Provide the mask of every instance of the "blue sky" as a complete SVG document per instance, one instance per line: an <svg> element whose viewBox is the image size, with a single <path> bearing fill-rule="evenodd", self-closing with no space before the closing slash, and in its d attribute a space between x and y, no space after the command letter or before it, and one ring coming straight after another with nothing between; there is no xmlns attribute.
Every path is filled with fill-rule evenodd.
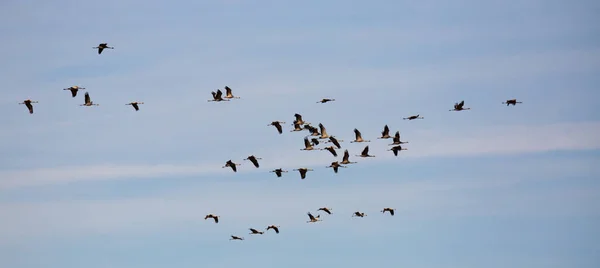
<svg viewBox="0 0 600 268"><path fill-rule="evenodd" d="M0 192L0 266L17 268L124 267L303 267L311 263L316 267L582 267L599 266L600 184L600 115L598 106L600 77L600 27L597 1L277 1L141 1L137 0L75 1L8 1L0 2L0 34L3 38L0 71ZM301 152L303 133L288 133L294 113L301 113L306 121L325 124L329 133L347 141L342 144L358 163L335 174L324 167L336 159L325 151ZM376 140L385 123L410 143L398 158L386 151L389 141ZM225 103L209 103L210 91L229 85L241 99ZM356 158L365 145L348 143L355 127L361 130L376 158ZM84 86L98 107L81 107L83 93L75 98L61 89L74 85ZM322 206L332 207L334 215L322 215L323 222L306 225L306 213ZM263 229L269 224L281 225L280 235L248 236L249 227ZM32 116L18 103L28 98L39 101ZM259 170L241 160L251 154L263 158ZM229 159L242 163L237 174L220 167ZM447 111L461 99L473 110L457 113ZM287 121L283 136L267 125L274 120ZM99 55L92 48L102 41L116 48ZM314 169L303 181L292 169L305 166ZM202 219L208 212L222 216L219 225ZM279 179L267 171L280 167L291 171ZM500 103L513 97L524 103L510 108ZM132 101L145 101L138 113L125 104ZM379 212L384 206L398 209L394 218ZM419 113L426 120L404 121L403 117ZM349 217L357 209L369 216L359 219ZM228 241L230 234L244 236L246 241ZM337 101L325 104L314 103L325 96Z"/></svg>

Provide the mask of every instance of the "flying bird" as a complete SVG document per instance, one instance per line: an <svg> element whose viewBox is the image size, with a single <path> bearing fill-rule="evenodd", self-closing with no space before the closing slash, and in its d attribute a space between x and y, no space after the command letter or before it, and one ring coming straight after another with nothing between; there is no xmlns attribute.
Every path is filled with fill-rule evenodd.
<svg viewBox="0 0 600 268"><path fill-rule="evenodd" d="M385 208L381 211L384 215L386 211L390 213L391 216L394 216L395 212L395 209L391 208Z"/></svg>
<svg viewBox="0 0 600 268"><path fill-rule="evenodd" d="M261 234L261 235L265 233L261 231L259 231L253 228L249 228L249 230L252 232L249 234Z"/></svg>
<svg viewBox="0 0 600 268"><path fill-rule="evenodd" d="M316 146L320 144L319 140L316 138L311 138L311 142L313 146Z"/></svg>
<svg viewBox="0 0 600 268"><path fill-rule="evenodd" d="M402 150L407 150L406 148L402 148L402 146L400 145L396 145L398 146L395 146L390 149L387 150L389 151L393 151L394 155L397 156L398 156L398 152Z"/></svg>
<svg viewBox="0 0 600 268"><path fill-rule="evenodd" d="M454 109L448 111L457 111L470 110L470 108L464 108L464 100L463 100L459 103L455 103L454 105Z"/></svg>
<svg viewBox="0 0 600 268"><path fill-rule="evenodd" d="M80 105L81 106L99 106L99 104L94 104L91 100L90 96L88 92L86 92L84 96L84 99L85 103Z"/></svg>
<svg viewBox="0 0 600 268"><path fill-rule="evenodd" d="M267 126L274 126L277 130L279 134L282 134L282 125L280 124L285 124L285 122L276 121L272 121L274 122L270 122L272 123Z"/></svg>
<svg viewBox="0 0 600 268"><path fill-rule="evenodd" d="M271 225L267 227L266 230L268 231L269 229L273 229L278 235L279 233L279 228L280 226Z"/></svg>
<svg viewBox="0 0 600 268"><path fill-rule="evenodd" d="M275 173L277 177L281 177L283 172L287 173L289 171L286 171L280 168L270 171L270 173Z"/></svg>
<svg viewBox="0 0 600 268"><path fill-rule="evenodd" d="M343 158L341 164L353 164L358 162L350 162L349 159L349 153L347 149L344 152Z"/></svg>
<svg viewBox="0 0 600 268"><path fill-rule="evenodd" d="M401 141L400 137L400 133L398 130L395 134L394 138L393 139L393 143L388 145L395 145L408 143L409 142L403 141Z"/></svg>
<svg viewBox="0 0 600 268"><path fill-rule="evenodd" d="M330 215L332 214L331 210L332 210L331 208L323 207L322 207L317 210L319 211L323 211Z"/></svg>
<svg viewBox="0 0 600 268"><path fill-rule="evenodd" d="M139 106L137 105L141 104L145 104L142 102L132 102L125 105L130 105L136 110L134 111L139 111Z"/></svg>
<svg viewBox="0 0 600 268"><path fill-rule="evenodd" d="M228 240L244 240L244 238L242 237L237 236L233 235L230 236L232 237Z"/></svg>
<svg viewBox="0 0 600 268"><path fill-rule="evenodd" d="M327 133L326 128L322 125L324 124L319 123L320 137L320 139L326 139L330 137Z"/></svg>
<svg viewBox="0 0 600 268"><path fill-rule="evenodd" d="M260 168L259 167L258 159L259 160L263 158L258 158L253 155L249 156L245 159L243 160L247 160L251 161L256 168Z"/></svg>
<svg viewBox="0 0 600 268"><path fill-rule="evenodd" d="M388 139L392 137L389 134L390 130L387 124L386 126L385 124L384 129L382 132L382 136L377 139Z"/></svg>
<svg viewBox="0 0 600 268"><path fill-rule="evenodd" d="M320 219L320 215L317 215L315 218L309 211L307 214L310 220L306 222L308 223L312 223L316 222L321 221Z"/></svg>
<svg viewBox="0 0 600 268"><path fill-rule="evenodd" d="M38 103L38 101L33 101L29 99L25 100L21 103L18 104L23 104L27 107L30 114L33 114L33 107L32 103Z"/></svg>
<svg viewBox="0 0 600 268"><path fill-rule="evenodd" d="M369 146L367 145L363 150L360 155L356 155L356 156L363 157L375 157L374 155L370 155L368 154L369 150Z"/></svg>
<svg viewBox="0 0 600 268"><path fill-rule="evenodd" d="M333 99L325 98L321 100L316 103L326 103L331 101L335 101L335 99Z"/></svg>
<svg viewBox="0 0 600 268"><path fill-rule="evenodd" d="M307 123L303 120L302 115L301 115L297 113L295 114L294 115L295 119L293 123L296 124L303 125Z"/></svg>
<svg viewBox="0 0 600 268"><path fill-rule="evenodd" d="M502 103L507 105L505 106L513 105L514 107L517 103L521 103L523 102L518 102L517 99L512 99L508 100L505 102Z"/></svg>
<svg viewBox="0 0 600 268"><path fill-rule="evenodd" d="M114 47L109 47L107 43L100 43L97 47L93 47L94 49L98 49L98 54L101 54L104 49L114 49Z"/></svg>
<svg viewBox="0 0 600 268"><path fill-rule="evenodd" d="M424 119L424 117L420 117L419 113L418 115L413 115L402 119L405 120L410 120L408 121L412 120L419 119Z"/></svg>
<svg viewBox="0 0 600 268"><path fill-rule="evenodd" d="M318 150L326 150L330 152L334 157L337 157L338 156L336 151L335 150L334 146L327 146L329 147L325 147Z"/></svg>
<svg viewBox="0 0 600 268"><path fill-rule="evenodd" d="M351 216L354 217L361 217L361 218L368 215L365 215L367 214L357 211Z"/></svg>
<svg viewBox="0 0 600 268"><path fill-rule="evenodd" d="M357 129L355 127L354 131L355 135L355 140L353 141L351 141L351 143L368 142L370 142L370 140L364 140L362 137L361 132Z"/></svg>
<svg viewBox="0 0 600 268"><path fill-rule="evenodd" d="M241 165L242 164L237 164L233 162L231 161L233 160L228 160L225 165L225 166L221 167L224 168L229 167L235 172L237 172L237 166Z"/></svg>
<svg viewBox="0 0 600 268"><path fill-rule="evenodd" d="M229 101L229 99L223 99L222 94L223 94L221 90L220 89L215 92L213 90L211 93L213 97L213 99L212 100L208 100L208 102L214 102Z"/></svg>
<svg viewBox="0 0 600 268"><path fill-rule="evenodd" d="M338 161L334 161L336 162L332 162L330 166L327 166L327 168L333 168L334 172L334 173L338 173L338 170L340 167L345 168L347 167L345 166L340 165Z"/></svg>
<svg viewBox="0 0 600 268"><path fill-rule="evenodd" d="M338 149L341 149L341 144L339 143L344 141L342 140L337 140L334 136L330 136L328 141L325 143L329 142L333 143Z"/></svg>
<svg viewBox="0 0 600 268"><path fill-rule="evenodd" d="M217 223L219 222L219 216L211 214L207 214L209 215L206 215L204 219L206 220L207 219L212 218L216 224Z"/></svg>
<svg viewBox="0 0 600 268"><path fill-rule="evenodd" d="M300 124L295 123L293 124L294 128L294 129L289 132L295 132L302 131L304 130Z"/></svg>
<svg viewBox="0 0 600 268"><path fill-rule="evenodd" d="M309 171L313 171L313 169L303 168L298 168L300 169L295 169L292 171L298 171L300 173L301 179L305 179L306 177L306 173Z"/></svg>
<svg viewBox="0 0 600 268"><path fill-rule="evenodd" d="M64 88L63 90L70 90L73 98L76 97L78 91L84 89L85 89L85 88L77 86L72 86L68 88Z"/></svg>
<svg viewBox="0 0 600 268"><path fill-rule="evenodd" d="M315 150L315 149L307 137L305 137L304 140L304 144L305 148L299 150L303 150L307 151L311 150Z"/></svg>
<svg viewBox="0 0 600 268"><path fill-rule="evenodd" d="M232 89L227 86L225 86L224 89L226 90L226 94L225 98L228 99L240 99L240 97L234 96L232 93Z"/></svg>

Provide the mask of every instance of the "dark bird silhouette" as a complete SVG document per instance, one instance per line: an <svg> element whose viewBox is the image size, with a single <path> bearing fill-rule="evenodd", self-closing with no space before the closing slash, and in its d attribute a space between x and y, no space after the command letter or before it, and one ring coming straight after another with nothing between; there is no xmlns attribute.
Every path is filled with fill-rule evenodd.
<svg viewBox="0 0 600 268"><path fill-rule="evenodd" d="M303 131L304 129L303 130L302 125L295 123L293 124L294 128L294 129L289 132L294 132Z"/></svg>
<svg viewBox="0 0 600 268"><path fill-rule="evenodd" d="M303 125L307 123L303 120L302 115L301 115L297 113L295 114L294 115L295 119L293 123L296 124Z"/></svg>
<svg viewBox="0 0 600 268"><path fill-rule="evenodd" d="M204 219L206 220L207 219L212 218L216 224L217 223L219 222L219 216L211 214L207 214L209 215L206 215Z"/></svg>
<svg viewBox="0 0 600 268"><path fill-rule="evenodd" d="M388 126L389 125L385 125L383 130L382 132L382 136L377 139L388 139L392 137L389 134L390 130Z"/></svg>
<svg viewBox="0 0 600 268"><path fill-rule="evenodd" d="M82 106L99 106L99 104L94 104L91 100L90 96L88 92L86 92L84 96L84 104L79 105Z"/></svg>
<svg viewBox="0 0 600 268"><path fill-rule="evenodd" d="M464 108L464 100L463 100L459 103L455 103L454 105L454 109L448 111L457 111L470 110L470 108Z"/></svg>
<svg viewBox="0 0 600 268"><path fill-rule="evenodd" d="M361 218L368 215L365 215L367 214L357 211L351 216L354 217L361 217Z"/></svg>
<svg viewBox="0 0 600 268"><path fill-rule="evenodd" d="M505 102L502 103L507 105L505 106L513 105L514 107L517 103L521 103L523 102L518 102L517 99L510 99Z"/></svg>
<svg viewBox="0 0 600 268"><path fill-rule="evenodd" d="M266 230L268 231L269 229L273 229L278 235L279 233L279 228L280 226L271 225L267 227Z"/></svg>
<svg viewBox="0 0 600 268"><path fill-rule="evenodd" d="M323 207L322 207L317 210L319 211L323 211L330 215L333 213L331 212L332 210L331 208Z"/></svg>
<svg viewBox="0 0 600 268"><path fill-rule="evenodd" d="M408 143L409 142L401 141L400 137L400 133L398 130L395 134L394 138L393 139L393 143L388 145L395 145Z"/></svg>
<svg viewBox="0 0 600 268"><path fill-rule="evenodd" d="M330 142L334 144L338 149L341 149L341 144L339 143L344 141L342 140L337 140L334 136L330 136L328 142Z"/></svg>
<svg viewBox="0 0 600 268"><path fill-rule="evenodd" d="M274 126L277 130L279 134L282 134L282 125L280 124L285 124L285 122L275 121L272 122L272 123L267 126Z"/></svg>
<svg viewBox="0 0 600 268"><path fill-rule="evenodd" d="M330 137L327 133L326 128L322 125L324 124L319 123L320 137L320 139L326 139Z"/></svg>
<svg viewBox="0 0 600 268"><path fill-rule="evenodd" d="M381 212L385 214L386 211L390 213L391 216L394 216L395 213L395 209L391 208L384 208Z"/></svg>
<svg viewBox="0 0 600 268"><path fill-rule="evenodd" d="M395 146L390 149L387 150L389 151L393 151L394 155L397 156L398 156L398 152L402 150L407 150L406 148L402 148L402 146L400 145L396 145L398 146Z"/></svg>
<svg viewBox="0 0 600 268"><path fill-rule="evenodd" d="M361 132L357 129L355 127L354 131L355 135L355 140L353 141L351 141L351 143L368 142L370 142L370 140L364 140L362 137Z"/></svg>
<svg viewBox="0 0 600 268"><path fill-rule="evenodd" d="M282 175L282 173L286 173L289 171L286 171L280 168L270 171L270 173L275 173L277 177L281 177Z"/></svg>
<svg viewBox="0 0 600 268"><path fill-rule="evenodd" d="M309 211L307 214L309 218L309 222L308 220L307 223L312 223L316 222L321 221L320 219L320 215L317 215L315 218Z"/></svg>
<svg viewBox="0 0 600 268"><path fill-rule="evenodd" d="M375 157L374 155L370 155L368 154L369 150L369 146L366 146L363 150L360 155L356 155L356 156L363 157Z"/></svg>
<svg viewBox="0 0 600 268"><path fill-rule="evenodd" d="M232 93L232 89L227 86L225 86L224 89L226 90L226 94L225 98L228 99L240 99L240 97L234 96Z"/></svg>
<svg viewBox="0 0 600 268"><path fill-rule="evenodd" d="M249 230L252 232L249 234L261 234L261 235L265 233L261 231L259 231L253 228L249 228Z"/></svg>
<svg viewBox="0 0 600 268"><path fill-rule="evenodd" d="M107 43L100 43L97 47L93 47L94 49L98 49L98 54L101 54L104 49L114 49L114 47L109 47Z"/></svg>
<svg viewBox="0 0 600 268"><path fill-rule="evenodd" d="M343 158L341 164L353 164L358 162L353 162L349 161L349 153L347 149L344 152Z"/></svg>
<svg viewBox="0 0 600 268"><path fill-rule="evenodd" d="M247 156L249 157L243 160L247 160L251 161L256 168L259 168L259 165L258 160L260 160L263 158L258 158L253 155L249 156Z"/></svg>
<svg viewBox="0 0 600 268"><path fill-rule="evenodd" d="M225 166L221 167L224 168L229 167L235 172L237 172L237 166L241 165L242 164L237 164L233 162L231 161L233 160L228 160L225 165Z"/></svg>
<svg viewBox="0 0 600 268"><path fill-rule="evenodd" d="M34 110L33 112L33 107L32 103L38 103L38 101L33 101L29 99L25 100L21 103L18 104L24 104L27 108L30 114L33 114Z"/></svg>
<svg viewBox="0 0 600 268"><path fill-rule="evenodd" d="M338 156L336 150L335 152L335 148L332 146L327 146L329 147L325 147L318 150L326 150L330 152L334 157L337 157Z"/></svg>
<svg viewBox="0 0 600 268"><path fill-rule="evenodd" d="M229 101L229 99L223 99L223 94L221 90L220 89L215 92L213 90L211 93L213 97L213 99L212 100L208 100L208 102L214 102Z"/></svg>
<svg viewBox="0 0 600 268"><path fill-rule="evenodd" d="M326 103L331 101L335 101L335 99L333 99L325 98L321 100L316 103Z"/></svg>
<svg viewBox="0 0 600 268"><path fill-rule="evenodd" d="M334 172L334 173L338 173L338 169L341 167L342 168L346 168L346 166L344 166L340 165L338 161L334 161L336 162L332 162L330 166L327 166L327 168L333 168Z"/></svg>
<svg viewBox="0 0 600 268"><path fill-rule="evenodd" d="M402 119L407 120L411 120L420 119L424 119L424 117L420 117L420 115L414 115L410 116Z"/></svg>
<svg viewBox="0 0 600 268"><path fill-rule="evenodd" d="M313 169L304 168L300 168L298 169L294 169L294 171L298 171L300 173L301 179L305 179L306 177L306 173L309 171L313 171Z"/></svg>
<svg viewBox="0 0 600 268"><path fill-rule="evenodd" d="M232 237L228 240L244 240L244 238L242 237L237 236L233 235L230 236Z"/></svg>
<svg viewBox="0 0 600 268"><path fill-rule="evenodd" d="M85 89L85 88L77 86L72 86L68 88L64 88L63 90L67 90L71 91L72 96L73 98L76 97L77 94L79 90Z"/></svg>
<svg viewBox="0 0 600 268"><path fill-rule="evenodd" d="M299 150L307 150L305 151L311 150L315 150L315 149L307 137L305 137L304 140L304 144L305 148Z"/></svg>
<svg viewBox="0 0 600 268"><path fill-rule="evenodd" d="M316 146L320 144L319 140L316 138L311 138L311 142L313 146Z"/></svg>
<svg viewBox="0 0 600 268"><path fill-rule="evenodd" d="M134 111L139 111L139 106L137 105L141 104L145 104L142 102L132 102L125 105L130 105L136 110Z"/></svg>

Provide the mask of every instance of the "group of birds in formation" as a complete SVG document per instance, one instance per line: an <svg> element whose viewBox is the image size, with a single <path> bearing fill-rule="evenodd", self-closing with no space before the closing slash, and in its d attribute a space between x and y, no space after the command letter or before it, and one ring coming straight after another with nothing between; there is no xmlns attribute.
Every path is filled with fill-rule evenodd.
<svg viewBox="0 0 600 268"><path fill-rule="evenodd" d="M319 123L318 128L311 125L311 123L305 122L300 114L295 114L295 119L293 122L293 129L289 132L299 132L307 130L310 134L304 138L304 146L301 150L309 151L314 150L328 150L334 157L338 156L336 149L341 149L343 140L339 140L334 136L329 135L324 125ZM387 151L392 151L396 157L400 151L407 150L401 145L409 142L401 141L399 131L396 131L394 137L390 136L390 129L386 124L378 139L388 139L392 138L393 142L388 145L394 145ZM233 95L231 87L224 86L226 93L224 97L221 89L211 92L213 98L207 101L212 102L222 102L240 98ZM349 161L349 153L347 149L344 152L341 162L337 161L332 162L327 168L332 168L335 173L338 173L339 168L347 168L343 165L358 163ZM355 139L351 143L371 142L363 139L361 133L358 129L354 129ZM79 106L96 106L100 105L92 102L89 94L87 91L84 96L84 103ZM454 108L449 111L459 111L470 110L470 108L464 107L464 100L454 104ZM284 133L282 125L286 122L274 121L267 126L274 126L280 134ZM64 89L70 91L73 98L77 96L78 91L86 88L78 86L72 86ZM250 161L256 168L260 167L259 161L261 158L251 155L244 159ZM22 102L28 109L29 113L33 115L33 103L39 102L28 99ZM299 172L301 179L305 179L308 171L313 171L313 169L302 167L294 170ZM95 48L100 55L105 49L115 49L106 43L101 43ZM222 168L228 167L237 173L237 168L240 164L228 160ZM308 211L309 224L321 221L320 215L315 216ZM368 145L362 150L361 154L356 156L365 158L375 156L369 154L369 147ZM523 103L514 99L509 99L502 103L508 106ZM212 219L218 224L220 216L212 214L207 214L204 219ZM136 101L125 104L130 105L137 111L139 111L139 105L145 103ZM283 173L289 172L279 168L269 172L275 173L277 177L281 177ZM271 225L266 227L266 231L271 229L278 233L281 226ZM325 139L324 143L331 143L334 145L321 148L314 148ZM413 115L402 119L406 120L425 119L419 115ZM380 211L383 213L388 212L393 216L395 212L395 209L387 207ZM322 207L316 211L322 211L328 214L332 214L332 208ZM357 211L352 214L352 217L363 217L367 216L364 212ZM251 234L264 234L264 231L260 231L254 228L249 228ZM335 99L324 98L316 103L324 103L335 101ZM231 235L231 240L244 240L242 236Z"/></svg>

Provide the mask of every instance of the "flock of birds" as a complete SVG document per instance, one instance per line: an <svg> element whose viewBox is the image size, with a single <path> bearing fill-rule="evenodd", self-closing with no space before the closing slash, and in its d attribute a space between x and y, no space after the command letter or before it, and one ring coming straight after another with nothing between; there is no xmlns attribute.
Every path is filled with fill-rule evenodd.
<svg viewBox="0 0 600 268"><path fill-rule="evenodd" d="M305 151L320 150L326 150L331 153L334 157L338 157L338 153L336 150L342 149L341 143L344 140L339 140L334 136L328 134L325 126L321 123L318 124L318 128L311 125L311 123L304 121L302 115L295 113L295 119L292 124L293 128L290 132L297 132L308 131L310 134L304 138L304 148L300 149ZM387 146L392 146L387 150L392 152L396 157L400 151L408 150L401 145L409 142L401 140L399 131L395 132L394 136L391 136L389 126L385 125L379 139L392 139L392 143ZM225 86L225 96L220 89L211 92L212 98L207 102L217 102L230 101L233 99L241 99L237 96L234 96L230 87ZM332 168L334 173L338 173L339 168L346 168L348 164L353 164L357 163L349 160L350 155L347 149L343 153L342 161L334 161L326 168ZM280 226L272 225L268 225L264 232L254 228L249 228L251 235L261 235L271 229L278 234ZM371 141L363 139L361 132L355 128L354 133L355 138L350 143L367 143ZM88 92L84 93L84 103L79 106L99 106L99 104L93 103ZM286 122L278 121L273 121L267 126L274 126L279 134L283 134L283 124ZM237 166L242 165L229 159L222 168L231 168L232 172L237 172ZM33 104L39 102L27 99L18 104L24 104L27 108L30 114L33 114ZM465 106L464 100L458 103L455 103L453 109L448 111L458 111L471 110ZM106 43L100 43L97 47L93 47L100 55L106 49L115 49ZM305 179L308 171L314 170L303 166L292 171L298 171L301 179ZM261 158L251 155L244 159L251 162L256 168L260 167L259 160L263 159ZM70 90L73 99L77 96L78 91L86 88L78 86L72 86L63 90ZM309 219L306 223L313 223L321 221L321 215L314 216L311 212L307 213ZM357 157L366 158L375 156L369 154L369 146L367 145ZM289 172L279 168L269 171L278 177L282 177L283 173ZM204 219L213 219L215 223L219 223L220 216L213 214L207 214ZM125 104L132 106L135 111L139 111L139 105L145 103L136 101ZM508 106L523 103L513 99L509 99L502 103ZM392 217L395 213L395 209L388 207L381 209L382 213L388 212ZM405 120L425 119L418 114L402 118ZM316 210L332 215L332 208L322 207ZM367 216L364 212L357 211L352 214L352 217L358 217L362 218ZM325 98L316 103L325 103L335 101L335 99ZM244 240L242 236L232 235L230 240ZM315 148L322 143L330 143L333 145L320 148Z"/></svg>

